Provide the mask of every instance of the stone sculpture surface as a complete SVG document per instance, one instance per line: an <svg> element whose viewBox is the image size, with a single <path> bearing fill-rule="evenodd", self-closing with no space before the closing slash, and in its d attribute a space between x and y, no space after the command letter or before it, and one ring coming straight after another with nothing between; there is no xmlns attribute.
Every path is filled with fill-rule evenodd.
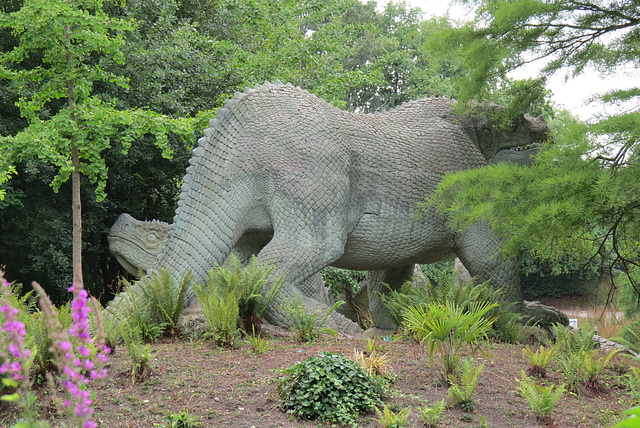
<svg viewBox="0 0 640 428"><path fill-rule="evenodd" d="M492 111L501 107L493 105L475 109L473 113L459 116L452 111L454 101L443 99L420 99L383 113L365 114L345 112L290 84L266 84L237 93L213 119L190 160L171 231L151 269L169 268L175 279L190 271L196 281L204 281L211 266L222 264L232 251L245 261L254 253L262 264L277 265L274 275L286 277L282 292L266 314L267 320L278 325L289 325L281 303L304 290L317 289L318 271L327 266L370 271L368 278L370 315L377 328L395 328L378 294L386 291L383 282L397 289L413 272L415 263L430 263L458 257L473 276L503 290L505 299L518 303L525 314L515 260L499 257L499 241L485 223L477 223L464 232L452 232L441 215L431 211L416 219L416 203L433 192L444 174L506 160L528 164L538 142L547 138L548 127L542 118L524 115L511 127L498 127L492 120ZM334 311L328 324L347 331L358 331L358 326ZM302 292L304 304L312 311L326 308L326 302ZM542 316L558 322L567 320L560 313L542 307ZM187 293L187 305L193 300L193 293Z"/></svg>

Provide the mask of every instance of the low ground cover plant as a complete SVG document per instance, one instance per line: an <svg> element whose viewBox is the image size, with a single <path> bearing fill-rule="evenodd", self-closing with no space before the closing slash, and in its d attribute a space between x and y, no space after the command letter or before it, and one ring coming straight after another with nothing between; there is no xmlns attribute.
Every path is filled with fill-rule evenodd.
<svg viewBox="0 0 640 428"><path fill-rule="evenodd" d="M348 424L355 422L359 414L369 413L382 404L386 391L386 383L381 378L374 376L369 376L359 364L340 354L325 352L320 352L317 356L311 357L306 360L285 368L277 384L277 390L280 398L279 405L282 410L304 419L318 419L329 422Z"/></svg>

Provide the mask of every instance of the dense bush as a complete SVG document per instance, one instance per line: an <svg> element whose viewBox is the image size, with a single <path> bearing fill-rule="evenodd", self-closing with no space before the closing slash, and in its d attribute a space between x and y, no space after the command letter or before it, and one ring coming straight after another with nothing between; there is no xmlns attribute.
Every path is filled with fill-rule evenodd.
<svg viewBox="0 0 640 428"><path fill-rule="evenodd" d="M382 398L385 391L385 382L380 378L369 376L359 364L340 354L320 352L319 355L293 365L283 370L283 376L279 379L277 387L280 398L279 404L282 409L300 418L315 419L346 424L355 422L359 414L371 412L382 403Z"/></svg>

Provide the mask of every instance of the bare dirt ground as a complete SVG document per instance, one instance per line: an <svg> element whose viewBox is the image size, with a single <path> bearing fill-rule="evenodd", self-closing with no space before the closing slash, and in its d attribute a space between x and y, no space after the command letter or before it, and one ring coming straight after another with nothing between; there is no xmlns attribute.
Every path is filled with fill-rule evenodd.
<svg viewBox="0 0 640 428"><path fill-rule="evenodd" d="M152 351L157 353L147 377L133 384L131 377L131 363L124 347L109 359L109 378L93 382L95 419L101 427L142 427L165 426L164 419L170 412L176 414L186 411L204 427L314 427L331 425L320 421L299 420L281 411L277 406L276 385L280 369L324 351L339 352L351 357L355 349L366 349L366 340L349 338L323 339L314 343L298 344L288 337L273 336L268 339L274 349L258 355L252 353L250 345L242 341L237 349L222 349L207 341L190 341L186 339L168 339L152 345ZM457 408L448 408L440 427L480 427L480 414L487 422L486 427L537 427L542 426L530 412L525 401L518 393L516 380L529 365L522 355L522 346L491 343L487 346L491 355L480 358L486 367L480 375L475 400L478 409L472 414ZM419 345L407 340L387 341L377 340L377 345L385 347L397 378L386 401L396 409L411 407L410 426L423 426L418 408L446 397L446 390L437 384L437 373L428 362L428 355ZM622 379L609 368L602 375L603 390L596 392L584 389L577 394L565 392L555 408L553 427L610 427L616 422L615 416L630 405ZM39 399L41 410L53 426L60 426L62 421L56 418L55 402L42 388ZM361 415L356 425L362 427L382 426L372 419L376 415ZM13 411L6 402L0 405L0 421L8 421ZM547 381L561 383L561 375L553 363ZM437 356L434 363L440 365Z"/></svg>

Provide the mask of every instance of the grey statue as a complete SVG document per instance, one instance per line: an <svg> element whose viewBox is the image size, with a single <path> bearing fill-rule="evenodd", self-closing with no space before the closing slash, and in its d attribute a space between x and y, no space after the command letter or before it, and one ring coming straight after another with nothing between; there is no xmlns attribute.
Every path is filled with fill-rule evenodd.
<svg viewBox="0 0 640 428"><path fill-rule="evenodd" d="M315 287L319 271L327 266L368 271L369 311L376 327L383 330L396 328L378 294L386 292L383 282L395 290L412 275L415 263L430 263L458 257L471 275L504 291L505 300L516 302L525 316L529 308L522 301L516 261L499 256L500 242L485 223L479 222L464 232L452 232L441 215L430 210L419 218L414 215L417 203L433 192L444 174L502 161L531 162L530 156L538 150L537 143L547 138L548 127L542 118L524 115L511 127L498 126L492 121L495 105L479 107L469 114L457 115L452 109L454 101L443 99L420 99L383 113L367 114L344 112L303 90L282 83L259 85L237 94L220 109L200 140L187 170L172 228L151 270L166 268L177 278L190 271L196 281L204 281L211 266L222 264L232 251L246 261L254 253L263 265L276 265L274 276L284 275L286 281L279 296L266 314L267 321L286 327L289 323L281 303L300 293L309 311L326 308L326 302L299 291ZM334 311L328 322L344 331L358 331L357 325ZM536 317L566 323L566 316L550 308L536 306ZM187 293L187 305L194 300L193 293Z"/></svg>

